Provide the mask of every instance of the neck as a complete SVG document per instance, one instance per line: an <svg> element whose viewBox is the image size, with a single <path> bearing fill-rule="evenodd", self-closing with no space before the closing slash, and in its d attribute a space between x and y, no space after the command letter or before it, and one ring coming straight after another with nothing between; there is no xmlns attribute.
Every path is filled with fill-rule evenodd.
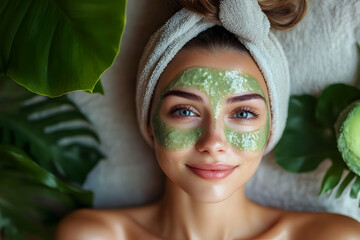
<svg viewBox="0 0 360 240"><path fill-rule="evenodd" d="M238 190L226 199L215 203L205 203L194 200L178 186L167 180L165 193L159 205L159 218L161 227L160 234L165 237L172 237L176 236L180 239L231 239L235 237L252 237L249 234L257 231L256 216L256 205L247 199L244 192L244 187Z"/></svg>

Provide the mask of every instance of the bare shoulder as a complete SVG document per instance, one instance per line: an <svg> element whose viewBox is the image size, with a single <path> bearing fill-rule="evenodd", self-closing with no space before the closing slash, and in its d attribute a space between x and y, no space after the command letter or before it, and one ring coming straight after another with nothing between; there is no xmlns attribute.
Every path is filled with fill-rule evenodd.
<svg viewBox="0 0 360 240"><path fill-rule="evenodd" d="M292 222L292 226L294 239L302 239L320 240L324 239L331 240L360 240L360 223L357 221L349 217L337 214L329 213L293 213L289 214L290 222Z"/></svg>
<svg viewBox="0 0 360 240"><path fill-rule="evenodd" d="M319 236L318 239L351 240L360 240L360 223L353 219L349 217L341 215L328 213L319 213L315 214L314 219L308 223L309 228L313 228L313 231L318 233Z"/></svg>
<svg viewBox="0 0 360 240"><path fill-rule="evenodd" d="M130 219L124 214L119 213L118 211L104 210L82 209L83 210L78 210L68 215L61 221L57 227L55 237L56 240L71 239L75 240L96 239L102 240L119 239L126 239L126 228L130 221Z"/></svg>
<svg viewBox="0 0 360 240"><path fill-rule="evenodd" d="M128 239L159 239L151 233L151 227L148 223L154 223L153 218L154 206L145 206L143 207L138 207L126 209L99 210L89 209L78 210L65 217L59 224L56 230L55 239L58 240L70 239L75 240L88 240L95 239L99 240Z"/></svg>

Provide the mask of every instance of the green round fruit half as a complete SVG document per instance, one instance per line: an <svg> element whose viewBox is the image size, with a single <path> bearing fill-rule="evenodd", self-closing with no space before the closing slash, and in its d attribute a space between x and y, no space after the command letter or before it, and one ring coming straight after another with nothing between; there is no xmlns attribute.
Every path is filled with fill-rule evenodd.
<svg viewBox="0 0 360 240"><path fill-rule="evenodd" d="M337 122L336 127L338 131L338 137L337 142L339 151L340 151L343 158L347 165L352 171L358 175L360 175L360 101L357 101L348 106L340 115Z"/></svg>

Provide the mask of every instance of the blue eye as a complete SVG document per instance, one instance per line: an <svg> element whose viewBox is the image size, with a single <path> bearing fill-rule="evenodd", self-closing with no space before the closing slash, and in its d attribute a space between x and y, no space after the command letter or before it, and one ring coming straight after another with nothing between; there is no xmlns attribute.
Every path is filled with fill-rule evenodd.
<svg viewBox="0 0 360 240"><path fill-rule="evenodd" d="M172 115L174 115L180 117L191 117L198 116L198 114L194 113L197 111L192 108L193 107L187 106L176 106L172 109L171 109L169 113Z"/></svg>
<svg viewBox="0 0 360 240"><path fill-rule="evenodd" d="M177 115L182 116L195 116L195 114L189 110L185 109L181 109L176 111L173 113L177 113Z"/></svg>
<svg viewBox="0 0 360 240"><path fill-rule="evenodd" d="M237 111L235 114L231 115L231 118L244 119L250 119L257 118L258 115L252 112L253 111L245 110L239 110L241 111Z"/></svg>
<svg viewBox="0 0 360 240"><path fill-rule="evenodd" d="M235 115L236 118L250 118L254 116L254 115L249 112L241 111L243 112L237 112Z"/></svg>

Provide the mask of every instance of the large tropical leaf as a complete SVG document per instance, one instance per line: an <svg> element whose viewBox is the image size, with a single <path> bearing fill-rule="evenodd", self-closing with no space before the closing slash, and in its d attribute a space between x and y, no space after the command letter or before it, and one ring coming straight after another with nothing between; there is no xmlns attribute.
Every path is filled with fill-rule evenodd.
<svg viewBox="0 0 360 240"><path fill-rule="evenodd" d="M275 149L275 161L283 168L288 171L299 173L311 171L315 170L322 161L327 160L331 160L332 164L325 174L321 185L320 194L333 191L334 188L338 186L335 197L340 197L346 187L352 183L350 197L357 198L360 191L360 177L350 171L337 147L337 138L336 134L338 125L340 113L348 106L360 98L360 90L354 87L342 84L334 84L326 88L322 93L318 99L310 95L294 96L290 98L287 124L283 135ZM348 174L343 178L344 172Z"/></svg>
<svg viewBox="0 0 360 240"><path fill-rule="evenodd" d="M342 84L333 84L328 87L324 90L319 98L317 105L316 114L316 118L325 126L333 129L334 125L340 114L349 104L360 98L360 90L354 87Z"/></svg>
<svg viewBox="0 0 360 240"><path fill-rule="evenodd" d="M0 0L0 81L6 76L35 93L55 97L71 91L80 90L92 91L97 83L101 74L112 64L119 50L121 36L125 25L125 10L126 0L105 0L99 1L91 0Z"/></svg>
<svg viewBox="0 0 360 240"><path fill-rule="evenodd" d="M65 96L53 99L43 96L38 96L28 92L24 94L17 92L21 88L10 81L3 90L0 96L0 142L14 145L22 149L43 168L49 171L64 180L80 184L83 183L88 173L103 156L98 149L99 140L86 117L80 112L76 105Z"/></svg>
<svg viewBox="0 0 360 240"><path fill-rule="evenodd" d="M0 228L4 231L6 240L13 240L29 239L30 235L34 239L50 239L53 231L57 223L63 216L71 211L81 207L91 207L92 199L92 193L69 185L60 180L50 173L40 167L20 149L11 145L0 144L0 218Z"/></svg>
<svg viewBox="0 0 360 240"><path fill-rule="evenodd" d="M308 95L291 97L289 104L289 115L284 134L275 149L275 159L278 164L288 171L301 173L315 170L322 161L336 153L336 141L335 136L332 136L334 144L327 144L326 138L329 137L324 128L316 121L315 116L317 99L315 97Z"/></svg>

